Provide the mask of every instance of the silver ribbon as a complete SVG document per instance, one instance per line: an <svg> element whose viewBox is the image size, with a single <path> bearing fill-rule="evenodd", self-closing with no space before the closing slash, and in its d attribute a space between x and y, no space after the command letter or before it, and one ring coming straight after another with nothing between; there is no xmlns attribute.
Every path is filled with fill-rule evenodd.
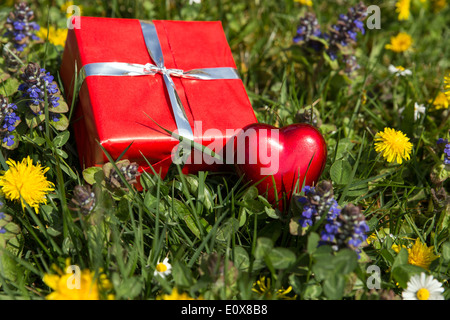
<svg viewBox="0 0 450 320"><path fill-rule="evenodd" d="M151 23L140 21L141 27L149 54L154 63L140 64L121 62L113 62L93 63L87 64L82 67L82 75L84 78L90 76L136 76L162 74L170 100L179 135L188 139L193 140L194 136L183 106L176 90L175 85L171 77L173 76L187 79L204 80L240 79L236 69L229 67L208 68L194 69L186 71L178 69L167 69L164 64L164 59L155 26Z"/></svg>

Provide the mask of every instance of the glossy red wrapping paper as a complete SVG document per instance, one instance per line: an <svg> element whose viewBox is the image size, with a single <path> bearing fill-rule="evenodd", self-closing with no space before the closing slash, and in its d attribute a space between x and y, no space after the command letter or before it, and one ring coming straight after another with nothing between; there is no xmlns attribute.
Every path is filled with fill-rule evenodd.
<svg viewBox="0 0 450 320"><path fill-rule="evenodd" d="M144 171L148 167L144 157L164 176L171 162L171 153L179 142L158 127L145 113L163 127L172 131L177 130L170 102L162 76L158 74L138 76L90 76L86 78L79 92L79 100L72 121L82 168L103 164L108 161L96 140L106 149L114 160L132 143L130 147L123 158L137 162ZM257 121L243 84L241 80L195 80L172 77L193 132L195 141L207 146L213 141L223 140L223 146L231 136L227 136L227 130L231 132ZM66 91L70 93L73 85L76 63L78 71L86 64L100 62L121 62L142 64L153 63L146 47L139 20L129 19L81 17L79 29L69 30L60 72ZM166 68L186 70L204 68L228 67L237 68L220 22L196 22L155 20L154 23L161 46ZM195 165L186 165L184 169L186 173L201 170L218 170L225 169L220 165L208 165L203 163ZM213 136L206 134L208 129L216 129ZM194 121L201 121L201 131L199 126L194 128Z"/></svg>

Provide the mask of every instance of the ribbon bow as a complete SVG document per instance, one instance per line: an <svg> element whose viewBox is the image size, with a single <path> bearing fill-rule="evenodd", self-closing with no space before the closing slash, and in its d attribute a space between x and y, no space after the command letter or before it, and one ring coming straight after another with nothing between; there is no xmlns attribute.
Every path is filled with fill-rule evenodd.
<svg viewBox="0 0 450 320"><path fill-rule="evenodd" d="M170 100L179 135L188 139L193 140L193 133L187 117L185 111L175 87L172 77L179 77L187 79L204 80L240 79L236 69L229 67L206 68L194 69L186 71L179 69L167 69L164 64L164 59L161 47L155 27L153 23L140 21L141 27L149 54L154 63L138 64L122 62L110 62L92 63L84 65L82 69L82 74L84 77L93 76L137 76L162 74Z"/></svg>

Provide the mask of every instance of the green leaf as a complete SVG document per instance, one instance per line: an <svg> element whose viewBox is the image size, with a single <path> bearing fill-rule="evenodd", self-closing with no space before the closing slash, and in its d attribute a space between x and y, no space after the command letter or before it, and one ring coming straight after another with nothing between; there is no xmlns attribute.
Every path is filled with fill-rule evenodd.
<svg viewBox="0 0 450 320"><path fill-rule="evenodd" d="M345 279L343 275L339 274L334 274L325 280L323 284L323 291L325 295L328 299L335 300L340 300L342 297L344 293L345 285Z"/></svg>
<svg viewBox="0 0 450 320"><path fill-rule="evenodd" d="M13 141L14 139L14 143L10 146L7 145L7 142L4 142L0 145L4 148L9 150L13 150L17 148L19 146L19 142L18 133L15 131L11 133L10 134L14 136Z"/></svg>
<svg viewBox="0 0 450 320"><path fill-rule="evenodd" d="M239 201L239 205L244 207L248 210L249 214L259 214L265 212L265 210L266 206L261 202L258 200L248 200L240 202Z"/></svg>
<svg viewBox="0 0 450 320"><path fill-rule="evenodd" d="M420 267L414 265L408 264L404 264L406 265L400 265L392 269L392 275L396 282L398 282L399 286L403 288L407 288L407 284L411 276L424 272L426 272L426 270Z"/></svg>
<svg viewBox="0 0 450 320"><path fill-rule="evenodd" d="M315 251L316 251L320 238L320 237L317 233L313 232L311 232L308 237L307 244L307 251L310 255L311 254Z"/></svg>
<svg viewBox="0 0 450 320"><path fill-rule="evenodd" d="M323 56L328 65L334 70L337 70L339 66L338 61L337 59L333 60L332 60L326 52L325 50L323 53Z"/></svg>
<svg viewBox="0 0 450 320"><path fill-rule="evenodd" d="M69 139L70 135L70 132L68 131L64 131L60 133L54 138L53 142L55 146L55 147L59 148L65 145Z"/></svg>
<svg viewBox="0 0 450 320"><path fill-rule="evenodd" d="M98 172L102 172L102 168L100 167L91 167L84 169L82 173L84 179L88 184L93 185L96 181L95 176Z"/></svg>
<svg viewBox="0 0 450 320"><path fill-rule="evenodd" d="M38 136L34 136L36 137L33 137L32 141L38 145L41 146L46 142L46 139L42 137Z"/></svg>
<svg viewBox="0 0 450 320"><path fill-rule="evenodd" d="M335 161L340 160L347 156L349 152L350 152L354 145L354 143L348 138L343 138L338 141L337 147L335 153L336 151L336 157Z"/></svg>
<svg viewBox="0 0 450 320"><path fill-rule="evenodd" d="M193 285L193 276L190 268L178 261L174 261L173 266L172 274L176 285L179 287L189 287Z"/></svg>
<svg viewBox="0 0 450 320"><path fill-rule="evenodd" d="M334 266L334 269L336 273L345 274L347 274L353 271L354 271L357 266L358 262L358 257L356 253L352 250L348 249L343 249L336 253L336 254L332 262Z"/></svg>
<svg viewBox="0 0 450 320"><path fill-rule="evenodd" d="M194 195L199 202L208 210L210 210L213 206L213 197L211 192L204 183L199 183L202 181L199 181L199 177L195 176L192 176L188 175L190 176L185 176L185 180L190 193Z"/></svg>
<svg viewBox="0 0 450 320"><path fill-rule="evenodd" d="M270 238L260 237L257 240L255 251L255 253L254 254L256 259L262 259L272 250L273 246L273 242Z"/></svg>
<svg viewBox="0 0 450 320"><path fill-rule="evenodd" d="M295 293L298 295L302 293L301 291L303 286L300 277L299 277L294 274L292 274L288 276L289 283L292 287Z"/></svg>
<svg viewBox="0 0 450 320"><path fill-rule="evenodd" d="M18 90L19 82L16 78L12 77L1 83L0 87L0 91L3 96L7 96L8 97L13 95Z"/></svg>
<svg viewBox="0 0 450 320"><path fill-rule="evenodd" d="M315 300L319 298L323 291L321 286L317 284L307 284L304 290L303 295L304 299L309 300Z"/></svg>
<svg viewBox="0 0 450 320"><path fill-rule="evenodd" d="M59 131L63 131L67 129L69 125L69 121L67 117L63 114L59 114L58 118L60 119L57 121L55 121L51 120L50 123L55 129Z"/></svg>
<svg viewBox="0 0 450 320"><path fill-rule="evenodd" d="M16 260L9 256L8 252L9 253L17 257L21 255L22 247L20 239L22 239L21 230L19 226L12 221L12 217L8 214L4 214L4 218L0 220L0 225L6 232L0 234L0 260L1 266L0 273L10 280L15 281L17 273L18 266ZM4 253L3 250L9 251Z"/></svg>
<svg viewBox="0 0 450 320"><path fill-rule="evenodd" d="M29 128L34 128L44 121L45 117L45 115L43 114L35 116L31 111L27 111L25 115L25 121Z"/></svg>
<svg viewBox="0 0 450 320"><path fill-rule="evenodd" d="M52 227L48 227L47 230L47 232L50 236L55 237L59 236L61 233L61 232L57 230Z"/></svg>
<svg viewBox="0 0 450 320"><path fill-rule="evenodd" d="M143 287L143 283L142 282L138 277L132 277L122 281L116 290L116 295L121 298L128 299L132 299L138 296L141 292Z"/></svg>
<svg viewBox="0 0 450 320"><path fill-rule="evenodd" d="M2 276L3 277L11 281L16 281L17 277L18 271L22 268L15 259L8 254L9 253L16 255L11 251L11 247L18 246L19 244L16 238L11 240L11 245L8 245L6 249L2 248L0 248L0 272ZM3 250L7 251L8 252L3 252Z"/></svg>
<svg viewBox="0 0 450 320"><path fill-rule="evenodd" d="M339 160L335 162L334 162L330 169L330 174L332 181L336 183L337 184L345 185L345 184L349 183L350 177L352 170L352 168L348 161L344 160Z"/></svg>
<svg viewBox="0 0 450 320"><path fill-rule="evenodd" d="M64 159L67 159L68 157L68 155L64 150L60 149L56 149L55 153L56 151L56 155L57 154Z"/></svg>
<svg viewBox="0 0 450 320"><path fill-rule="evenodd" d="M450 204L447 204L443 209L441 212L437 225L438 227L438 231L440 232L444 230L448 229L448 228L450 224Z"/></svg>
<svg viewBox="0 0 450 320"><path fill-rule="evenodd" d="M442 258L446 261L450 261L450 241L446 241L442 246L441 253L442 251Z"/></svg>
<svg viewBox="0 0 450 320"><path fill-rule="evenodd" d="M272 264L272 266L276 269L286 269L290 267L296 260L296 256L295 253L288 249L286 248L278 247L273 249L269 252L267 256L270 260Z"/></svg>
<svg viewBox="0 0 450 320"><path fill-rule="evenodd" d="M172 199L173 207L172 207L176 214L182 218L188 227L191 231L197 238L201 239L201 231L197 224L196 219L185 204L179 200L175 199ZM201 225L207 233L213 228L204 218L197 217Z"/></svg>
<svg viewBox="0 0 450 320"><path fill-rule="evenodd" d="M236 246L234 249L234 259L233 264L234 262L235 267L242 271L247 271L250 265L250 261L249 256L246 250L241 246Z"/></svg>
<svg viewBox="0 0 450 320"><path fill-rule="evenodd" d="M61 98L58 101L59 105L58 106L49 108L49 112L50 111L54 113L65 113L69 111L69 109L68 105L61 95L55 95Z"/></svg>
<svg viewBox="0 0 450 320"><path fill-rule="evenodd" d="M431 171L430 176L431 179L434 184L439 184L445 181L450 175L450 171L446 169L446 165L444 163L440 163L435 165L434 165Z"/></svg>
<svg viewBox="0 0 450 320"><path fill-rule="evenodd" d="M145 207L152 211L156 211L157 206L159 206L159 210L160 212L164 212L167 211L167 207L164 201L160 201L151 191L149 191L145 193L144 199L144 203Z"/></svg>
<svg viewBox="0 0 450 320"><path fill-rule="evenodd" d="M234 234L238 231L239 227L239 221L235 218L229 218L229 219L219 226L218 231L217 229L216 239L220 241L228 241L231 237Z"/></svg>
<svg viewBox="0 0 450 320"><path fill-rule="evenodd" d="M397 255L394 259L392 266L392 269L396 268L398 266L404 265L408 264L408 252L405 248L401 248L401 249Z"/></svg>
<svg viewBox="0 0 450 320"><path fill-rule="evenodd" d="M355 179L352 183L347 193L347 195L353 197L357 197L362 195L368 192L369 188L369 186L367 182L362 182Z"/></svg>
<svg viewBox="0 0 450 320"><path fill-rule="evenodd" d="M355 270L358 264L358 259L357 255L354 251L349 249L345 249L341 250L334 255L330 252L331 248L328 246L321 246L315 250L314 255L317 258L312 268L312 269L316 276L317 280L321 281L326 279L335 274L345 275ZM327 247L330 248L322 253L318 254L322 249Z"/></svg>
<svg viewBox="0 0 450 320"><path fill-rule="evenodd" d="M334 273L334 266L330 261L330 259L318 259L314 264L312 268L313 273L314 273L317 280L321 281L327 278L332 274Z"/></svg>
<svg viewBox="0 0 450 320"><path fill-rule="evenodd" d="M258 231L258 236L263 237L269 238L275 243L280 236L284 227L280 220L270 220L270 222L266 224L263 228Z"/></svg>
<svg viewBox="0 0 450 320"><path fill-rule="evenodd" d="M242 199L245 201L248 200L253 200L257 198L258 198L259 193L257 187L253 186L252 186L248 188L243 195Z"/></svg>
<svg viewBox="0 0 450 320"><path fill-rule="evenodd" d="M278 219L280 218L279 215L278 215L276 210L272 208L264 207L264 209L266 213L270 218L274 219Z"/></svg>
<svg viewBox="0 0 450 320"><path fill-rule="evenodd" d="M244 207L240 207L239 212L238 219L239 223L239 227L240 227L244 226L247 220L247 209Z"/></svg>
<svg viewBox="0 0 450 320"><path fill-rule="evenodd" d="M391 265L393 264L395 259L391 253L386 248L382 248L379 252L382 257Z"/></svg>

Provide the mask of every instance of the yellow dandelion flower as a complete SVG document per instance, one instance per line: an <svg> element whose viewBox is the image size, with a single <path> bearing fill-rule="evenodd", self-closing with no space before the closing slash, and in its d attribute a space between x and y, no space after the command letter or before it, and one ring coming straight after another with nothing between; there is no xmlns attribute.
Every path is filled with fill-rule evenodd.
<svg viewBox="0 0 450 320"><path fill-rule="evenodd" d="M447 5L447 1L445 0L433 0L432 3L433 11L437 13L438 12L444 9Z"/></svg>
<svg viewBox="0 0 450 320"><path fill-rule="evenodd" d="M387 49L398 53L403 52L407 50L411 47L412 43L412 37L408 34L404 32L400 32L399 34L390 38L390 43L385 45L386 50Z"/></svg>
<svg viewBox="0 0 450 320"><path fill-rule="evenodd" d="M409 138L403 133L394 129L390 128L385 128L383 132L378 132L375 137L375 151L379 153L390 163L395 161L399 164L403 163L403 159L408 160L410 159L410 154L412 150L412 143L409 142Z"/></svg>
<svg viewBox="0 0 450 320"><path fill-rule="evenodd" d="M75 268L75 274L73 268L67 268L71 265L68 260L66 260L66 273L64 273L59 269L54 267L57 273L55 274L45 274L43 278L44 283L48 285L53 291L45 297L48 300L101 300L104 296L103 294L112 289L112 285L101 269L98 276L94 273L87 269L77 271ZM115 299L113 294L109 294L104 297L109 300Z"/></svg>
<svg viewBox="0 0 450 320"><path fill-rule="evenodd" d="M313 5L312 0L294 0L294 1L299 3L303 5L305 5L311 7Z"/></svg>
<svg viewBox="0 0 450 320"><path fill-rule="evenodd" d="M446 75L444 78L444 86L445 94L446 94L448 99L450 99L450 72L447 77Z"/></svg>
<svg viewBox="0 0 450 320"><path fill-rule="evenodd" d="M371 235L367 237L366 241L368 245L369 245L375 242L376 241L378 241L378 237L376 233L372 233Z"/></svg>
<svg viewBox="0 0 450 320"><path fill-rule="evenodd" d="M191 297L186 293L179 293L177 288L173 288L171 294L163 294L157 297L157 300L202 300L201 296L197 299L195 299Z"/></svg>
<svg viewBox="0 0 450 320"><path fill-rule="evenodd" d="M287 295L292 291L292 287L290 286L286 289L280 289L275 292L274 296L272 296L271 283L271 279L264 276L261 276L254 284L252 290L252 291L264 296L268 299L273 299L271 298L277 299L292 300L296 299L296 295L292 297Z"/></svg>
<svg viewBox="0 0 450 320"><path fill-rule="evenodd" d="M393 244L391 248L397 253L399 253L402 248L408 249L407 248L405 245L401 245Z"/></svg>
<svg viewBox="0 0 450 320"><path fill-rule="evenodd" d="M441 92L439 92L435 99L428 100L430 101L428 102L433 104L433 110L436 110L445 109L449 108L450 94L448 98L445 93Z"/></svg>
<svg viewBox="0 0 450 320"><path fill-rule="evenodd" d="M433 261L439 257L433 253L433 247L427 247L427 245L421 242L420 239L416 239L416 241L412 247L408 249L408 263L412 265L418 266L428 270L431 263Z"/></svg>
<svg viewBox="0 0 450 320"><path fill-rule="evenodd" d="M20 200L24 210L26 206L25 202L37 212L40 204L47 204L46 194L49 192L54 190L54 184L46 179L45 174L49 169L48 167L44 168L39 164L33 165L31 158L29 156L23 159L20 163L10 159L5 162L9 165L9 169L0 177L0 189L7 199L14 201Z"/></svg>
<svg viewBox="0 0 450 320"><path fill-rule="evenodd" d="M397 14L398 12L398 20L400 21L404 20L408 20L410 15L410 0L398 0L396 4L395 3L396 9Z"/></svg>
<svg viewBox="0 0 450 320"><path fill-rule="evenodd" d="M49 28L48 29L43 27L35 34L41 39L46 40L48 36L48 41L56 46L60 46L64 47L65 46L65 42L67 37L68 29L57 29L53 26L49 26Z"/></svg>

